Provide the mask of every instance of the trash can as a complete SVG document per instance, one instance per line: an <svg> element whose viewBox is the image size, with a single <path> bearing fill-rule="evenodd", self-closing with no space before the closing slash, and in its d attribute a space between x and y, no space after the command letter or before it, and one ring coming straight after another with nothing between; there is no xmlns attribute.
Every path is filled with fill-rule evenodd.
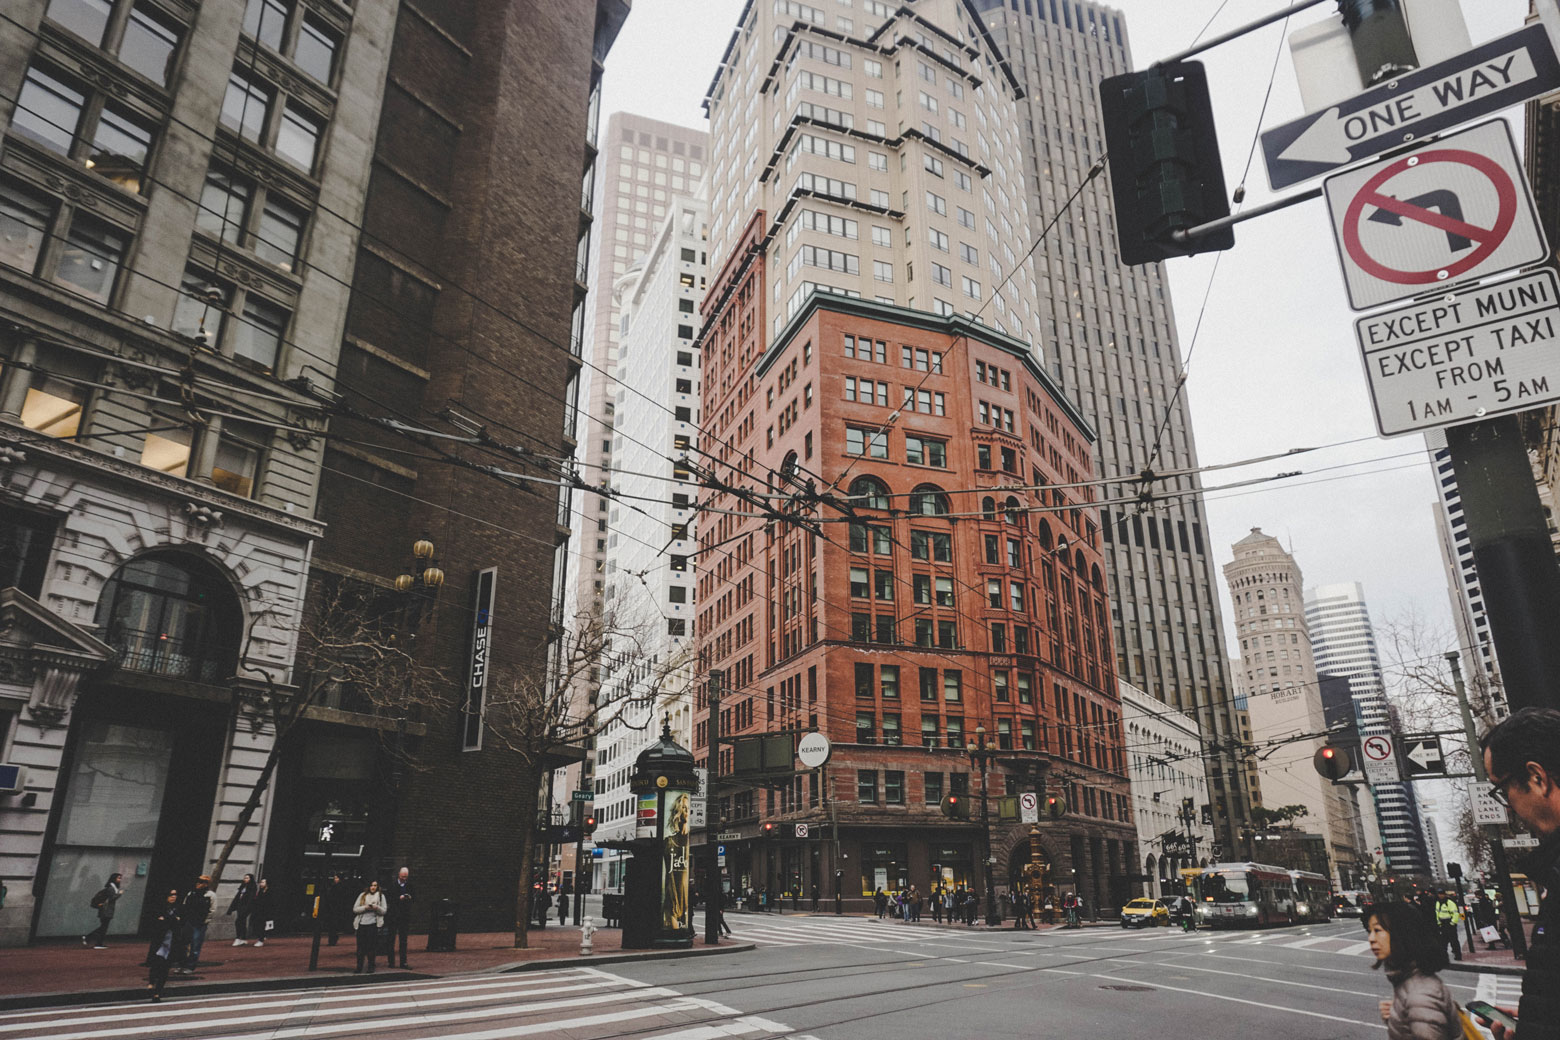
<svg viewBox="0 0 1560 1040"><path fill-rule="evenodd" d="M427 950L433 952L455 952L458 930L458 908L456 903L449 899L440 899L433 902L428 937Z"/></svg>

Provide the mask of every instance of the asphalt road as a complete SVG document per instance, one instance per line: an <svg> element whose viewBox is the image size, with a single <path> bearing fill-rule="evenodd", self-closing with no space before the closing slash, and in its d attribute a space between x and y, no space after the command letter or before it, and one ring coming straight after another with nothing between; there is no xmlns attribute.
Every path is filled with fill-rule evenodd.
<svg viewBox="0 0 1560 1040"><path fill-rule="evenodd" d="M489 1040L534 1036L575 1040L713 1040L721 1038L851 1040L946 1040L963 1037L1096 1037L1118 1039L1262 1040L1385 1037L1377 1006L1390 989L1382 974L1372 970L1358 921L1250 932L1127 931L1114 928L1035 932L950 929L853 918L733 916L736 937L759 944L755 950L725 956L468 976L385 986L171 1000L159 1005L121 1005L0 1015L0 1039L81 1040L172 1038L184 1040L275 1040L306 1037ZM1448 972L1454 997L1508 1000L1516 980Z"/></svg>

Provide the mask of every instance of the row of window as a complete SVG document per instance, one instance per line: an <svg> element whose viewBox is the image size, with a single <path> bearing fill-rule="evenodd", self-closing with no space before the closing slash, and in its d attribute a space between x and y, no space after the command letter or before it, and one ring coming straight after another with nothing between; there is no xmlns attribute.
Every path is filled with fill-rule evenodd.
<svg viewBox="0 0 1560 1040"><path fill-rule="evenodd" d="M881 364L887 364L888 346L886 341L846 334L843 338L844 357ZM901 344L900 351L901 367L917 371L943 374L943 352Z"/></svg>
<svg viewBox="0 0 1560 1040"><path fill-rule="evenodd" d="M894 712L877 713L869 711L857 711L855 743L869 745L902 746L905 742L901 714ZM920 746L931 748L946 747L956 749L966 747L966 733L963 717L923 715L921 719ZM1034 720L997 719L996 724L995 745L998 750L1039 750L1038 727Z"/></svg>

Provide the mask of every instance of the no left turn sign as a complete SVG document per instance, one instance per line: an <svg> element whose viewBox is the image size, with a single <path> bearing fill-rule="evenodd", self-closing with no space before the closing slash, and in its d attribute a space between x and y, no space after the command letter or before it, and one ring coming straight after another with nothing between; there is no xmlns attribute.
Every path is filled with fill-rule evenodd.
<svg viewBox="0 0 1560 1040"><path fill-rule="evenodd" d="M1547 249L1506 122L1496 120L1444 138L1405 154L1327 178L1325 190L1351 306L1360 310L1538 262L1547 257Z"/></svg>
<svg viewBox="0 0 1560 1040"><path fill-rule="evenodd" d="M1383 762L1391 759L1393 748L1390 738L1382 736L1373 736L1365 738L1362 742L1362 749L1367 760L1373 762Z"/></svg>

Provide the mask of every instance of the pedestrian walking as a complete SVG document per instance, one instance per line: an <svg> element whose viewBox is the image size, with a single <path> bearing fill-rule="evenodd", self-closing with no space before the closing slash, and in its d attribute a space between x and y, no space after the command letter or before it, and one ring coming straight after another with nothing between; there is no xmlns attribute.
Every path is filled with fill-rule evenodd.
<svg viewBox="0 0 1560 1040"><path fill-rule="evenodd" d="M153 935L146 963L149 969L148 988L152 1002L160 1002L168 978L171 964L177 954L184 925L180 915L180 895L176 889L169 891L165 903L154 920Z"/></svg>
<svg viewBox="0 0 1560 1040"><path fill-rule="evenodd" d="M819 908L820 893L818 884L814 883L811 887L811 911L817 912Z"/></svg>
<svg viewBox="0 0 1560 1040"><path fill-rule="evenodd" d="M256 890L253 874L245 873L242 878L226 913L235 917L235 938L232 945L236 947L247 946L251 931Z"/></svg>
<svg viewBox="0 0 1560 1040"><path fill-rule="evenodd" d="M186 946L182 963L173 971L177 974L186 975L194 974L199 966L199 961L208 927L215 908L215 898L210 889L211 879L209 875L201 875L197 880L194 888L183 897L181 915L184 922Z"/></svg>
<svg viewBox="0 0 1560 1040"><path fill-rule="evenodd" d="M1029 928L1027 907L1028 903L1024 892L1021 888L1014 891L1011 898L1015 921L1014 927L1016 931Z"/></svg>
<svg viewBox="0 0 1560 1040"><path fill-rule="evenodd" d="M978 898L973 888L966 891L964 908L965 916L965 923L967 927L973 927L975 923L978 904Z"/></svg>
<svg viewBox="0 0 1560 1040"><path fill-rule="evenodd" d="M395 946L398 940L400 968L408 968L408 949L410 921L415 893L408 867L402 866L387 895L389 907L388 920L387 966L393 966L395 961Z"/></svg>
<svg viewBox="0 0 1560 1040"><path fill-rule="evenodd" d="M546 884L539 883L534 889L532 913L538 928L545 928L548 911L552 905L552 899L551 894Z"/></svg>
<svg viewBox="0 0 1560 1040"><path fill-rule="evenodd" d="M1485 938L1487 950L1493 950L1498 943L1509 949L1510 945L1509 938L1501 924L1495 903L1490 899L1487 893L1481 890L1476 895L1473 905L1473 914L1474 922L1480 933ZM1490 938L1491 932L1486 930L1493 930L1494 938Z"/></svg>
<svg viewBox="0 0 1560 1040"><path fill-rule="evenodd" d="M82 937L82 944L99 950L106 949L106 934L115 914L115 906L123 894L123 874L115 873L110 875L102 888L90 899L90 907L96 911L99 924L95 930Z"/></svg>
<svg viewBox="0 0 1560 1040"><path fill-rule="evenodd" d="M1461 960L1461 947L1459 939L1459 926L1462 921L1462 913L1452 893L1446 890L1434 905L1436 924L1441 940L1450 948L1452 959Z"/></svg>
<svg viewBox="0 0 1560 1040"><path fill-rule="evenodd" d="M886 916L888 898L886 894L879 886L875 891L873 897L875 910L878 918L883 920Z"/></svg>
<svg viewBox="0 0 1560 1040"><path fill-rule="evenodd" d="M1560 710L1549 708L1522 708L1494 727L1482 740L1485 767L1494 797L1505 805L1540 838L1540 845L1523 862L1523 869L1542 894L1533 925L1522 983L1520 1005L1514 1012L1519 1024L1513 1031L1496 1022L1490 1028L1495 1040L1545 1040L1560 1035L1560 894L1560 811Z"/></svg>
<svg viewBox="0 0 1560 1040"><path fill-rule="evenodd" d="M262 877L257 882L251 913L251 930L258 929L259 937L252 943L256 948L265 946L265 937L275 930L274 897L266 878Z"/></svg>
<svg viewBox="0 0 1560 1040"><path fill-rule="evenodd" d="M569 894L560 887L558 902L558 915L560 927L567 924L568 910L570 901Z"/></svg>
<svg viewBox="0 0 1560 1040"><path fill-rule="evenodd" d="M911 892L910 918L912 922L918 923L921 915L924 899L924 895L920 893L916 886L912 885Z"/></svg>
<svg viewBox="0 0 1560 1040"><path fill-rule="evenodd" d="M1367 908L1363 918L1376 968L1384 968L1393 988L1393 998L1380 1001L1381 1017L1386 1024L1388 1040L1460 1040L1463 1034L1458 1006L1437 973L1449 965L1444 944L1435 930L1428 927L1420 910L1406 902L1376 904Z"/></svg>
<svg viewBox="0 0 1560 1040"><path fill-rule="evenodd" d="M366 974L375 973L380 928L384 923L388 909L386 897L381 891L377 880L372 880L357 898L353 907L353 921L357 942L357 966L354 973L364 973L366 960Z"/></svg>

